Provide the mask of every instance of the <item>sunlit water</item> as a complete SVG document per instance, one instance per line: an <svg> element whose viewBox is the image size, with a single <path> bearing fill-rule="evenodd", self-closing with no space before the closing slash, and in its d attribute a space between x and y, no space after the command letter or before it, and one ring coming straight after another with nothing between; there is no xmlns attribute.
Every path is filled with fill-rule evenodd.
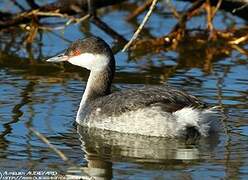
<svg viewBox="0 0 248 180"><path fill-rule="evenodd" d="M175 74L168 79L169 83L179 88L183 88L192 94L196 95L213 105L223 104L223 131L217 136L202 139L198 145L187 146L182 142L175 140L124 135L116 133L107 132L82 130L73 123L80 100L86 82L76 74L40 76L36 75L31 76L27 73L14 70L1 69L0 74L1 90L1 103L0 114L1 118L0 133L0 147L0 166L2 170L54 170L62 174L70 173L71 166L63 161L31 132L27 127L33 127L45 136L72 161L75 166L84 167L83 171L93 176L100 176L128 179L143 179L176 177L177 178L193 177L198 178L202 176L212 178L244 178L248 176L248 126L247 79L248 75L247 66L227 59L213 64L213 73L205 74L198 68L187 69L183 68L178 70ZM134 68L132 77L128 78L122 77L122 73L117 73L115 87L121 89L134 88L145 83L134 81L142 76L138 72L138 68ZM224 75L221 70L224 66L230 67L230 72ZM161 80L154 80L153 83L162 83ZM127 83L130 78L134 79L132 83Z"/></svg>
<svg viewBox="0 0 248 180"><path fill-rule="evenodd" d="M150 53L142 57L137 57L135 62L129 60L127 53L119 53L115 55L118 66L114 86L115 90L134 88L147 84L161 84L168 82L173 86L187 91L212 105L220 105L223 112L219 115L223 127L220 133L201 140L195 145L187 145L181 140L148 137L122 134L94 129L90 130L79 127L74 123L77 110L87 79L87 73L69 72L49 73L44 69L39 72L1 67L0 74L0 172L9 171L25 172L29 170L44 171L54 171L60 175L77 175L119 179L235 179L248 179L248 171L248 74L247 58L235 51L223 58L219 58L208 64L204 57L197 59L192 63L193 59L189 56L183 56L181 52L169 52ZM43 36L45 44L43 50L47 56L53 55L64 49L69 44L48 33ZM125 16L125 13L118 13L112 12L102 18L107 22L114 18L117 23L113 23L113 28L120 29L119 33L124 34L127 39L133 33L118 19ZM31 132L30 127L35 129L49 139L49 141L66 155L71 163L65 162L50 148ZM75 40L82 35L74 25L65 29L64 36L71 40ZM160 27L160 20L155 15L153 19L152 33L156 35L166 33L163 29L167 29L170 27ZM112 43L110 38L93 25L91 31L107 40L108 43ZM173 26L174 21L169 24Z"/></svg>

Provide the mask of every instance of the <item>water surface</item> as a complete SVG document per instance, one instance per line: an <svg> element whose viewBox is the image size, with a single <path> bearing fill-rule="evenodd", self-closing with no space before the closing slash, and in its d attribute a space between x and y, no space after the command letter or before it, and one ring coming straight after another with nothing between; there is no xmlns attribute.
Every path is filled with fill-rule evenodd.
<svg viewBox="0 0 248 180"><path fill-rule="evenodd" d="M220 105L223 111L220 120L223 126L222 131L217 135L204 138L196 145L187 145L181 140L128 135L105 131L84 129L77 126L74 122L77 110L89 73L85 70L70 71L66 70L57 71L46 68L50 65L43 68L16 67L0 66L0 172L9 171L25 172L29 170L44 171L54 171L61 175L72 174L99 177L107 179L205 179L248 179L248 173L248 78L248 70L247 57L234 50L227 54L210 59L207 55L212 53L214 48L204 49L189 45L175 51L163 49L158 52L142 53L126 53L118 52L115 56L117 60L117 72L113 89L118 90L137 87L148 84L162 85L167 82L173 86L187 91L212 105ZM61 51L68 46L68 42L48 32L43 35L42 54L35 54L40 61ZM123 34L126 38L130 38L134 29L130 24L118 20L126 16L126 12L116 11L109 13L105 13L103 17L105 22L113 22L113 28L120 29L119 33ZM52 150L30 131L29 127L34 128L45 136L48 140L68 157L71 163L65 162ZM169 24L162 24L163 19L158 16L152 16L152 21L149 25L152 35L167 33ZM79 26L75 25L64 30L64 37L71 41L86 35L79 30ZM91 32L103 38L111 45L115 44L111 38L93 25L89 25ZM25 57L28 52L23 51L18 54ZM175 20L171 19L171 28ZM220 21L221 16L215 20ZM55 31L58 35L61 31Z"/></svg>

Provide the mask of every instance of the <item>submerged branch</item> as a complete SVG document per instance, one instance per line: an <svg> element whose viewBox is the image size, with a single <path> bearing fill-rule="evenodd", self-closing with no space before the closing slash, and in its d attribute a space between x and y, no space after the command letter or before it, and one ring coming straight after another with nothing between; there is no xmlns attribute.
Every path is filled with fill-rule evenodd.
<svg viewBox="0 0 248 180"><path fill-rule="evenodd" d="M68 162L66 161L70 161L69 160L63 152L58 149L53 145L52 145L48 139L43 135L37 131L33 128L32 127L28 127L29 130L33 133L41 140L46 144L47 144L49 148L55 152L62 160Z"/></svg>

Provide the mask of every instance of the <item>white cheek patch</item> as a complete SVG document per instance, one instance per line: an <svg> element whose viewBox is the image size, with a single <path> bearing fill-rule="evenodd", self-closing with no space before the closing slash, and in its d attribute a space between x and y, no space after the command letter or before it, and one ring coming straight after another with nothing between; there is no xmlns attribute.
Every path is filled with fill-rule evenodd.
<svg viewBox="0 0 248 180"><path fill-rule="evenodd" d="M85 68L90 69L91 65L92 67L92 62L94 59L94 55L89 53L86 53L76 56L71 57L68 61L72 64L75 65L80 66Z"/></svg>
<svg viewBox="0 0 248 180"><path fill-rule="evenodd" d="M84 53L82 54L77 56L71 57L68 61L72 64L86 68L90 70L95 70L100 69L107 66L109 62L109 58L107 56L99 54Z"/></svg>

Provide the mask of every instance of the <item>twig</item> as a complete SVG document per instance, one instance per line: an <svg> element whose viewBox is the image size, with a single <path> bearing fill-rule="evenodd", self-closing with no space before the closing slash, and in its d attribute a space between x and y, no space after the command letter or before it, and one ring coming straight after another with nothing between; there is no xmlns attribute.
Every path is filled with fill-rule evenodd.
<svg viewBox="0 0 248 180"><path fill-rule="evenodd" d="M149 0L146 2L141 6L140 6L134 10L134 12L129 15L126 19L129 21L136 17L140 14L144 12L152 3L153 0Z"/></svg>
<svg viewBox="0 0 248 180"><path fill-rule="evenodd" d="M207 29L209 30L210 34L209 38L212 39L216 39L212 37L215 37L213 31L214 33L214 30L212 22L213 18L212 14L213 14L211 5L210 0L206 0L205 4L205 8L207 15L206 14L207 20Z"/></svg>
<svg viewBox="0 0 248 180"><path fill-rule="evenodd" d="M40 11L36 9L37 10L33 10L30 12L26 12L22 13L19 15L17 16L22 17L27 17L36 15L37 16L53 16L64 17L68 17L68 15L57 12L46 12Z"/></svg>
<svg viewBox="0 0 248 180"><path fill-rule="evenodd" d="M176 9L173 5L171 1L172 0L166 0L165 2L172 11L173 15L178 19L180 18L180 14L178 13Z"/></svg>
<svg viewBox="0 0 248 180"><path fill-rule="evenodd" d="M222 0L218 0L218 2L212 14L212 16L213 18L220 7L222 3Z"/></svg>
<svg viewBox="0 0 248 180"><path fill-rule="evenodd" d="M88 13L92 16L96 16L96 10L94 6L94 2L91 0L87 0L88 8Z"/></svg>
<svg viewBox="0 0 248 180"><path fill-rule="evenodd" d="M77 17L66 15L68 14L64 14L57 12L44 12L36 10L34 10L27 14L22 14L22 16L34 16L32 15L41 16L46 16L50 17L50 16L54 17L55 16L63 18L65 18L70 19L66 22L66 26L67 26L73 22L79 23L89 18L90 16L91 15L87 14L84 16L80 18L75 18Z"/></svg>
<svg viewBox="0 0 248 180"><path fill-rule="evenodd" d="M70 17L66 17L70 19L64 24L66 25L53 26L53 27L42 25L44 26L40 25L39 25L38 29L39 27L39 29L52 31L53 30L62 30L64 29L72 23L75 22L75 24L78 24L84 21L90 17L90 15L88 14L80 18Z"/></svg>
<svg viewBox="0 0 248 180"><path fill-rule="evenodd" d="M67 162L69 160L63 152L58 149L53 145L52 145L48 139L40 133L31 127L29 127L27 128L31 131L46 144L47 144L49 148L53 150L61 159Z"/></svg>
<svg viewBox="0 0 248 180"><path fill-rule="evenodd" d="M247 57L248 55L248 51L242 48L235 44L232 44L231 47L236 50L242 54L246 55Z"/></svg>
<svg viewBox="0 0 248 180"><path fill-rule="evenodd" d="M216 14L222 3L222 0L218 0L217 4L215 8L212 7L210 0L207 0L206 3L206 7L205 7L207 14L207 26L210 32L210 34L209 38L211 39L215 39L216 37L216 32L215 34L214 26L212 22Z"/></svg>
<svg viewBox="0 0 248 180"><path fill-rule="evenodd" d="M139 34L143 28L145 24L148 20L152 12L155 7L156 4L158 0L153 0L153 1L148 12L147 13L142 22L136 31L133 35L129 42L126 44L122 50L122 52L126 51L137 37L138 37Z"/></svg>
<svg viewBox="0 0 248 180"><path fill-rule="evenodd" d="M17 6L20 10L25 11L26 9L20 4L15 0L11 0L12 3Z"/></svg>
<svg viewBox="0 0 248 180"><path fill-rule="evenodd" d="M247 40L248 39L248 35L244 35L246 36L243 36L239 38L232 41L229 41L229 44L233 44L236 45L241 43Z"/></svg>
<svg viewBox="0 0 248 180"><path fill-rule="evenodd" d="M66 26L70 25L71 23L71 22L75 21L76 23L77 24L78 24L84 21L90 17L90 14L86 14L86 15L80 18L76 18L72 17L69 19L70 20L66 22Z"/></svg>
<svg viewBox="0 0 248 180"><path fill-rule="evenodd" d="M197 0L199 1L195 1L191 7L185 12L181 15L179 19L177 24L173 27L172 31L168 34L169 40L167 41L175 40L174 42L175 46L177 42L183 37L185 33L185 29L187 20L191 18L195 13L196 11L202 7L206 0Z"/></svg>
<svg viewBox="0 0 248 180"><path fill-rule="evenodd" d="M248 4L245 4L241 6L241 7L233 9L232 12L232 13L236 13L236 12L241 10L248 6Z"/></svg>
<svg viewBox="0 0 248 180"><path fill-rule="evenodd" d="M29 5L32 9L36 9L39 8L39 7L34 0L26 0Z"/></svg>
<svg viewBox="0 0 248 180"><path fill-rule="evenodd" d="M77 17L66 15L68 14L64 14L57 12L44 12L37 10L33 10L35 11L32 11L28 13L24 13L19 16L33 16L33 15L37 16L41 16L56 17L67 18L68 20L65 24L65 25L53 28L49 27L39 27L39 29L55 30L56 28L56 30L60 29L64 29L72 23L75 22L77 24L82 22L89 18L90 16L91 15L87 14L84 16L80 18L75 18Z"/></svg>

